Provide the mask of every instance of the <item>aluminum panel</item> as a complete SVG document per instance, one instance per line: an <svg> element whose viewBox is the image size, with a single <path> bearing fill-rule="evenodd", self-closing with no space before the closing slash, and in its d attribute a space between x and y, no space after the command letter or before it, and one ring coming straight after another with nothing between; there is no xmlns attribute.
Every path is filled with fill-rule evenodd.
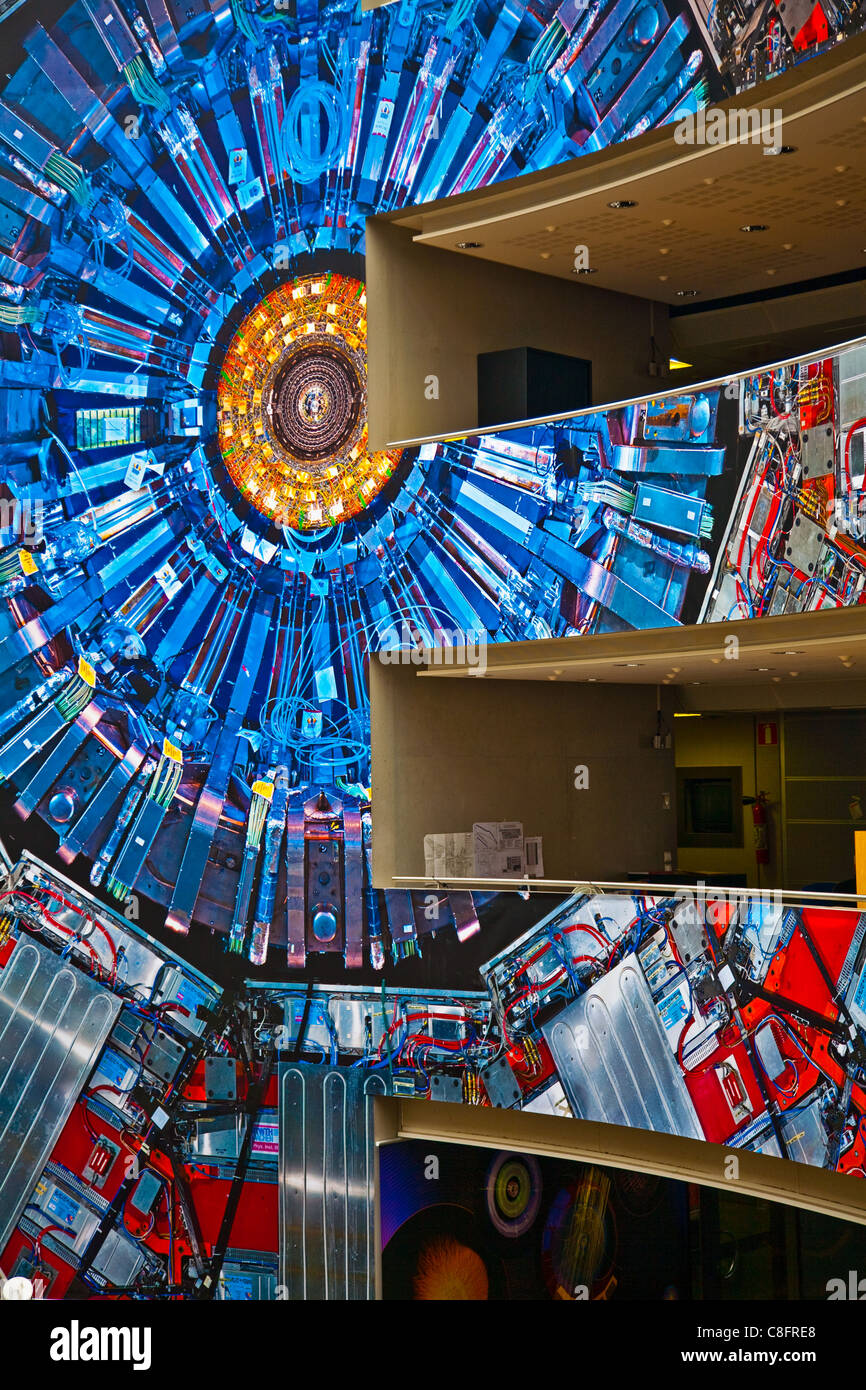
<svg viewBox="0 0 866 1390"><path fill-rule="evenodd" d="M639 964L627 959L541 1028L552 1053L565 1094L575 1117L702 1139L704 1135Z"/></svg>
<svg viewBox="0 0 866 1390"><path fill-rule="evenodd" d="M299 1063L279 1066L280 1192L280 1280L291 1300L371 1300L375 1298L375 1153L373 1123L373 1097L386 1094L385 1079L379 1075Z"/></svg>
<svg viewBox="0 0 866 1390"><path fill-rule="evenodd" d="M785 553L788 560L803 574L814 574L825 539L825 533L822 527L813 522L807 515L796 515L787 540Z"/></svg>
<svg viewBox="0 0 866 1390"><path fill-rule="evenodd" d="M0 1251L5 1246L38 1179L120 1010L121 1001L80 971L64 962L40 944L26 938L19 940L5 969L0 974Z"/></svg>

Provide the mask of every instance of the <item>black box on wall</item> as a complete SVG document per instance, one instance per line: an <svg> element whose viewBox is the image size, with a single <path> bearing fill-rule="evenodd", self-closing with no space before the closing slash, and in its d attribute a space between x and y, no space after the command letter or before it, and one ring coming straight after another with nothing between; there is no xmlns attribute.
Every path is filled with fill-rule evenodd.
<svg viewBox="0 0 866 1390"><path fill-rule="evenodd" d="M591 406L591 364L589 360L529 347L521 347L478 354L478 425L484 427L523 419L546 418L561 413L577 411Z"/></svg>

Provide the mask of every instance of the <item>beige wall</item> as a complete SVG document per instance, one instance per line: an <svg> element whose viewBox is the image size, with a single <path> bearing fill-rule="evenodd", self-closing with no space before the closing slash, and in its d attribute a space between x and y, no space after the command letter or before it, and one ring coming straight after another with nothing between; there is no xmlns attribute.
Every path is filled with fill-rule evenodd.
<svg viewBox="0 0 866 1390"><path fill-rule="evenodd" d="M782 721L777 712L763 715L735 714L673 720L676 768L711 766L738 766L742 768L743 796L753 796L764 790L769 798L769 825L770 864L760 867L760 878L754 850L752 808L743 806L743 846L738 848L702 849L678 847L678 866L685 872L706 872L708 882L713 874L746 874L749 886L784 887L781 878L782 806L780 760ZM756 731L758 722L776 722L780 741L774 746L756 746Z"/></svg>
<svg viewBox="0 0 866 1390"><path fill-rule="evenodd" d="M718 375L733 374L774 361L815 352L825 346L861 336L866 318L866 286L863 282L830 286L755 303L722 305L699 312L671 316L670 325L675 355L693 364L693 370L678 372L672 380L685 385Z"/></svg>
<svg viewBox="0 0 866 1390"><path fill-rule="evenodd" d="M477 353L526 346L592 359L593 402L602 403L653 393L663 382L649 375L651 307L655 340L665 362L670 348L667 307L638 298L475 259L470 256L413 244L411 230L368 218L366 252L368 299L368 412L370 445L379 449L389 441L472 429L477 423ZM425 378L438 376L439 399L425 398Z"/></svg>
<svg viewBox="0 0 866 1390"><path fill-rule="evenodd" d="M723 875L743 875L750 888L789 888L840 877L819 834L799 836L795 862L784 863L785 822L781 772L785 765L785 713L777 708L754 714L761 692L752 687L752 710L704 710L699 718L674 718L672 708L687 690L707 698L707 686L662 689L664 724L673 728L674 746L670 753L651 748L656 719L656 686L620 684L590 685L583 682L419 678L416 667L371 665L372 775L375 815L374 884L388 888L394 875L424 876L424 834L470 830L474 820L522 820L525 835L543 835L545 878L619 880L631 874L649 878L663 870L666 851L672 852L673 867L713 882ZM751 805L742 807L743 845L735 848L699 849L677 846L676 768L734 766L741 768L743 795L768 794L770 863L758 866L755 856ZM818 745L821 779L848 776L852 769L836 748ZM572 769L579 763L589 767L589 791L575 789ZM776 724L777 744L757 744L758 724ZM815 806L818 830L827 811Z"/></svg>
<svg viewBox="0 0 866 1390"><path fill-rule="evenodd" d="M393 875L424 876L424 834L471 831L474 821L519 820L526 835L542 835L545 878L572 879L583 877L617 881L630 874L650 878L663 870L666 850L674 863L676 833L673 752L651 746L656 727L656 688L647 686L419 678L414 667L386 665L371 661L372 794L374 819L373 884L380 888L391 887ZM576 789L574 770L579 765L588 768L588 789ZM665 718L670 721L670 692L663 691Z"/></svg>

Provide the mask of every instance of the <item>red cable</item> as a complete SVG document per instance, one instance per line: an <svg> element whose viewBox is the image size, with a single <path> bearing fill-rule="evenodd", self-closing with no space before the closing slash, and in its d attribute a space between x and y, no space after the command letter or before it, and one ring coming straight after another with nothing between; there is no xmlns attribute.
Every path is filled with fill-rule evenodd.
<svg viewBox="0 0 866 1390"><path fill-rule="evenodd" d="M33 1244L38 1257L41 1258L41 1242L47 1235L53 1232L60 1232L69 1237L75 1237L75 1232L69 1228L56 1224L51 1224L40 1231Z"/></svg>

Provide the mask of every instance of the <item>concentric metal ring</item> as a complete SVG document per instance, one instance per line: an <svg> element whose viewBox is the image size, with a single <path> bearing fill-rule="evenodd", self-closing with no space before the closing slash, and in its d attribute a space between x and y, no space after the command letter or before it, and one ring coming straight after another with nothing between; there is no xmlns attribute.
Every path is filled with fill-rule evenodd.
<svg viewBox="0 0 866 1390"><path fill-rule="evenodd" d="M221 367L217 405L219 447L232 482L262 515L291 530L314 530L350 519L366 508L391 477L401 451L367 451L366 392L366 296L362 282L337 274L307 275L277 287L247 314L231 341Z"/></svg>
<svg viewBox="0 0 866 1390"><path fill-rule="evenodd" d="M325 345L303 346L282 360L272 380L265 407L273 434L286 451L294 458L310 462L330 461L346 446L354 431L363 408L363 389L354 365L347 355Z"/></svg>

